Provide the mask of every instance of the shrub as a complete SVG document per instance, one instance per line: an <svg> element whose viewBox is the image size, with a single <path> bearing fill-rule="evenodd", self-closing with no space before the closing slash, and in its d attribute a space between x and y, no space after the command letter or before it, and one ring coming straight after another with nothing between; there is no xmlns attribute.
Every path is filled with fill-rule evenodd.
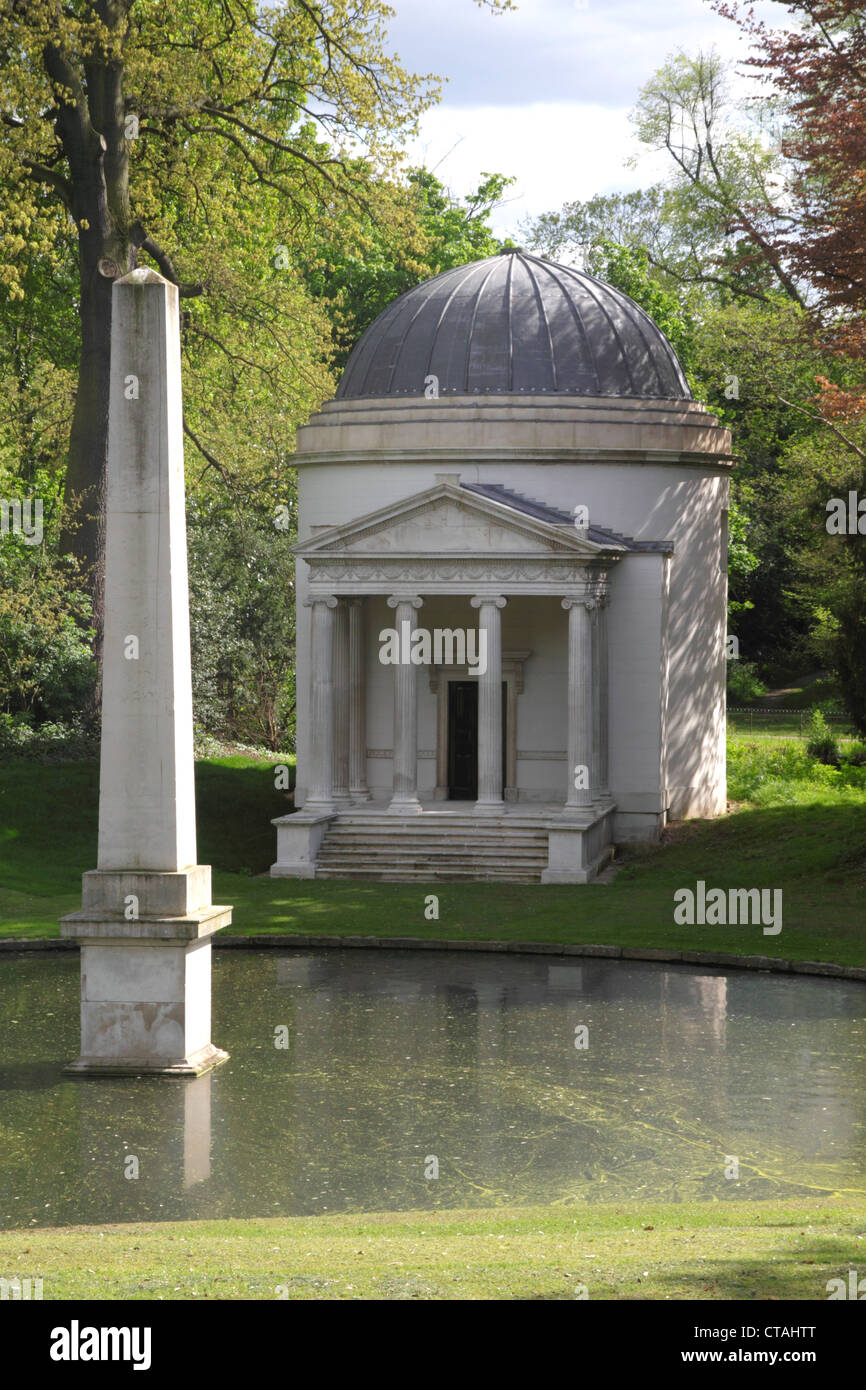
<svg viewBox="0 0 866 1390"><path fill-rule="evenodd" d="M0 758L39 761L90 761L99 757L99 730L97 719L80 716L69 723L46 721L38 724L25 714L12 715L0 710Z"/></svg>
<svg viewBox="0 0 866 1390"><path fill-rule="evenodd" d="M821 709L815 708L811 714L808 728L807 753L821 763L831 766L838 766L840 761L838 743L831 730Z"/></svg>
<svg viewBox="0 0 866 1390"><path fill-rule="evenodd" d="M87 704L95 686L96 666L91 649L90 603L73 560L53 556L41 548L29 548L7 537L0 551L0 711L23 720L18 725L69 724Z"/></svg>

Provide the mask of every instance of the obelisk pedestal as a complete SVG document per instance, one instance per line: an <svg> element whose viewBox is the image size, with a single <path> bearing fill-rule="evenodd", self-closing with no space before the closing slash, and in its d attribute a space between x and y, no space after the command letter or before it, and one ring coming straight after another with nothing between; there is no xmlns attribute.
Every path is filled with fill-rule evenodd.
<svg viewBox="0 0 866 1390"><path fill-rule="evenodd" d="M196 1077L228 1057L211 1043L211 934L231 922L231 907L211 905L211 867L197 864L178 301L178 289L152 270L141 268L116 281L113 290L106 533L105 607L98 868L83 875L82 910L61 919L61 935L81 940L81 1055L66 1071L93 1074L154 1073Z"/></svg>

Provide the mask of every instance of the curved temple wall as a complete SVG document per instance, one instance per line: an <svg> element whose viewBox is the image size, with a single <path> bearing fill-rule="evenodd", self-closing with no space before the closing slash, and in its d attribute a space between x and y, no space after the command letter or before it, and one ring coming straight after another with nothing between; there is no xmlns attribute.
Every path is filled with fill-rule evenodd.
<svg viewBox="0 0 866 1390"><path fill-rule="evenodd" d="M610 790L617 807L613 835L618 840L655 836L667 817L715 816L725 810L724 719L726 602L725 529L731 461L729 433L697 402L647 399L488 396L334 401L298 433L300 541L431 488L442 475L465 484L494 483L570 513L577 504L588 506L591 524L658 548L628 552L609 570L610 602L608 609ZM502 652L531 649L517 706L517 789L520 802L563 802L565 795L567 616L552 598L512 597L502 613ZM393 739L393 671L378 662L378 631L392 624L384 600L370 598L366 628L368 786L375 800L390 795ZM306 799L309 762L309 652L308 563L299 557L297 571L298 806ZM436 697L423 670L418 681L419 795L426 802L435 790ZM472 626L468 602L426 594L419 622L427 626Z"/></svg>

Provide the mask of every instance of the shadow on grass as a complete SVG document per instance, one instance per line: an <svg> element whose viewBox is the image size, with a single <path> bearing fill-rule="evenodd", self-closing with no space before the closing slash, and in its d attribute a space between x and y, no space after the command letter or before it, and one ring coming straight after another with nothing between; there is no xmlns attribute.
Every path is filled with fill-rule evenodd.
<svg viewBox="0 0 866 1390"><path fill-rule="evenodd" d="M604 1277L604 1256L598 1260L599 1270L583 1265L577 1255L569 1263L571 1269L579 1269L592 1297L621 1301L680 1300L797 1301L828 1301L828 1281L839 1277L847 1281L854 1248L852 1240L812 1232L797 1251L788 1246L770 1247L758 1254L733 1252L727 1257L672 1260L668 1269L658 1266L648 1252L640 1262L649 1273L639 1269L632 1277L621 1275L612 1280ZM554 1281L549 1292L531 1295L534 1300L572 1301L575 1294ZM720 1342L707 1340L707 1346L718 1350Z"/></svg>
<svg viewBox="0 0 866 1390"><path fill-rule="evenodd" d="M866 964L861 887L866 880L866 807L818 806L744 810L717 822L693 822L671 828L661 845L626 847L623 866L610 884L583 886L427 882L407 884L343 880L302 880L217 876L219 900L235 904L233 931L240 934L297 933L589 943L651 948L728 951L733 953L815 959L854 965ZM675 891L702 880L711 888L781 888L784 902L784 927L779 935L765 935L760 924L691 926L674 922ZM434 918L426 916L431 893L436 899Z"/></svg>

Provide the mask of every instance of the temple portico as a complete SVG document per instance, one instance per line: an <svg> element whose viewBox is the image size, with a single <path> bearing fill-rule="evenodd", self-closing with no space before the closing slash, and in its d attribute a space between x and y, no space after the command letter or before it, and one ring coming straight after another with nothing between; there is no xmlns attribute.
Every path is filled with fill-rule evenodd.
<svg viewBox="0 0 866 1390"><path fill-rule="evenodd" d="M310 791L304 807L317 815L371 801L366 772L367 756L365 721L352 716L359 691L366 691L368 651L360 636L367 624L367 599L336 593L311 594L305 601L311 612L311 658L309 683L310 735ZM604 579L591 578L577 592L564 594L559 602L566 613L568 656L565 696L568 712L567 764L562 773L562 811L571 814L610 798L606 785L608 720L601 714L607 691L606 625L602 621L607 592ZM477 758L477 798L472 809L477 816L504 813L508 757L503 755L503 741L516 731L517 699L502 701L503 661L502 616L509 599L503 594L473 594L467 589L471 607L478 612L478 635L484 634L485 664L426 667L433 692L452 675L461 682L474 678L478 688ZM413 815L424 810L419 794L418 692L425 675L425 663L411 659L411 648L405 649L406 660L393 663L393 725L392 784L388 807L390 814ZM424 629L425 600L435 596L382 593L394 613L396 631L410 624L410 639ZM437 717L436 771L447 765L448 721ZM431 800L448 800L447 770L438 777ZM456 655L456 624L444 631ZM341 767L357 769L351 789ZM355 626L355 639L350 641L350 620ZM509 801L517 800L511 785Z"/></svg>

